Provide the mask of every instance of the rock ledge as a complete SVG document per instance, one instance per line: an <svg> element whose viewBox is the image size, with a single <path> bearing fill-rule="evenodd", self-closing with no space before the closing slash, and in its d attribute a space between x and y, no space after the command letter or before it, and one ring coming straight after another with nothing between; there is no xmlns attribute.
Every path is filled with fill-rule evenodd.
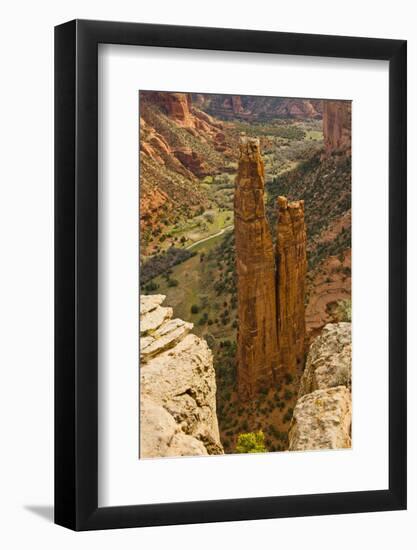
<svg viewBox="0 0 417 550"><path fill-rule="evenodd" d="M327 324L321 334L311 344L306 366L300 382L298 400L295 407L289 433L289 450L308 450L346 448L351 448L351 427L352 417L351 394L351 324L347 323Z"/></svg>
<svg viewBox="0 0 417 550"><path fill-rule="evenodd" d="M224 454L220 440L216 410L216 385L212 354L205 340L189 333L193 325L179 319L172 319L172 309L160 306L166 297L162 295L141 296L140 337L141 360L140 377L140 458Z"/></svg>

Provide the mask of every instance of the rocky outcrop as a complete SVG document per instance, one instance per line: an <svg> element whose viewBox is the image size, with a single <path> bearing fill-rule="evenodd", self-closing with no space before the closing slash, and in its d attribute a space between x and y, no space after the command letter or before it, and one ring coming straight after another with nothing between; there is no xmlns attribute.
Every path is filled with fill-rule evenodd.
<svg viewBox="0 0 417 550"><path fill-rule="evenodd" d="M351 342L351 323L345 322L327 324L323 329L320 335L312 342L307 359L306 366L300 381L299 397L319 389L324 389L342 385L351 388L351 357L352 353Z"/></svg>
<svg viewBox="0 0 417 550"><path fill-rule="evenodd" d="M289 451L347 448L351 447L351 395L345 385L323 390L317 390L311 394L307 394L298 401L294 410L292 423L289 433Z"/></svg>
<svg viewBox="0 0 417 550"><path fill-rule="evenodd" d="M351 156L351 101L337 101L325 100L323 114L323 131L326 154L338 153Z"/></svg>
<svg viewBox="0 0 417 550"><path fill-rule="evenodd" d="M191 99L190 94L184 93L150 92L146 92L145 100L151 100L156 105L166 112L166 114L178 124L184 126L192 126L193 124L191 112Z"/></svg>
<svg viewBox="0 0 417 550"><path fill-rule="evenodd" d="M277 329L279 357L279 369L295 374L300 374L303 366L305 349L305 283L307 266L306 255L306 230L304 218L304 201L289 201L284 197L278 197L277 204L278 211L277 220L276 258L277 274Z"/></svg>
<svg viewBox="0 0 417 550"><path fill-rule="evenodd" d="M209 167L197 153L187 146L182 148L173 149L173 153L178 160L194 175L200 178L210 174Z"/></svg>
<svg viewBox="0 0 417 550"><path fill-rule="evenodd" d="M240 153L237 178L235 183L234 218L236 257L238 312L237 360L237 375L239 396L244 399L251 396L262 387L269 387L274 379L278 363L278 353L276 323L275 262L271 234L265 217L264 194L264 167L260 152L259 140L242 137L240 145Z"/></svg>
<svg viewBox="0 0 417 550"><path fill-rule="evenodd" d="M293 413L293 417L289 432L289 450L305 450L347 448L351 447L351 426L352 418L351 395L351 324L347 323L327 324L321 334L313 342L310 349L305 370L301 379L298 400Z"/></svg>
<svg viewBox="0 0 417 550"><path fill-rule="evenodd" d="M212 354L205 341L190 333L193 325L178 319L172 319L172 309L161 305L165 298L162 294L161 295L141 296L140 311L140 453L140 458L218 454L223 454L223 449L220 441L216 410L216 385Z"/></svg>
<svg viewBox="0 0 417 550"><path fill-rule="evenodd" d="M279 106L276 111L276 114L281 117L285 118L306 119L304 118L318 119L322 118L323 107L323 103L321 100L303 99L295 99L283 98Z"/></svg>

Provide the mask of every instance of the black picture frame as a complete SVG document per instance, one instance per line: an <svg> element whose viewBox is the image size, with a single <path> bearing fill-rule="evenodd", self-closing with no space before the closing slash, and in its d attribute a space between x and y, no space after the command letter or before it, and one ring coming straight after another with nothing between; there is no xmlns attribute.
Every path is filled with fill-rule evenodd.
<svg viewBox="0 0 417 550"><path fill-rule="evenodd" d="M86 530L257 519L406 509L406 41L212 28L205 28L97 21L74 20L55 27L55 523L76 530ZM98 287L98 44L117 44L346 58L389 61L389 488L385 490L172 503L109 507L98 507Z"/></svg>

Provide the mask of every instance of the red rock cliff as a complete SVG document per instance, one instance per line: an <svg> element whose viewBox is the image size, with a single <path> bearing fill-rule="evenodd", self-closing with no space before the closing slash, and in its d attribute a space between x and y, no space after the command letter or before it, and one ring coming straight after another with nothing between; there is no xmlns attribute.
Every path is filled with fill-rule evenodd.
<svg viewBox="0 0 417 550"><path fill-rule="evenodd" d="M277 286L277 329L279 357L279 371L288 372L296 375L301 374L305 349L305 282L307 266L306 257L306 230L304 218L304 201L298 201L288 202L285 197L278 197L277 205L278 209L277 239L276 246Z"/></svg>
<svg viewBox="0 0 417 550"><path fill-rule="evenodd" d="M237 272L238 318L237 359L238 389L240 397L245 399L251 396L263 386L269 387L274 379L278 361L276 321L275 265L272 239L265 216L264 195L264 167L260 152L259 140L246 138L241 138L238 172L235 187L235 237Z"/></svg>
<svg viewBox="0 0 417 550"><path fill-rule="evenodd" d="M351 101L335 101L325 100L323 112L323 130L326 153L328 155L335 152L340 152L350 156L351 154Z"/></svg>
<svg viewBox="0 0 417 550"><path fill-rule="evenodd" d="M182 126L189 126L193 124L193 118L191 114L191 99L189 94L183 93L152 92L151 92L146 92L141 95L146 101L152 101L155 105L159 105L164 112L172 119L176 121L176 123Z"/></svg>

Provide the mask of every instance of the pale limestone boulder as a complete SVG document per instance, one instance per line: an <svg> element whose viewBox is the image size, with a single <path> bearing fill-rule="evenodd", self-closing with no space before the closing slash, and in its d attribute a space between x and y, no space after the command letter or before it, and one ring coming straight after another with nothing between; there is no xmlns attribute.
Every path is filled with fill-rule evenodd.
<svg viewBox="0 0 417 550"><path fill-rule="evenodd" d="M140 332L141 336L152 332L160 327L163 322L171 318L173 314L172 308L168 307L162 307L158 306L153 310L149 312L145 315L141 315L140 324Z"/></svg>
<svg viewBox="0 0 417 550"><path fill-rule="evenodd" d="M323 328L321 333L312 343L309 351L305 369L300 381L299 398L318 389L328 388L343 385L351 389L351 361L352 355L351 332L351 323L341 322L342 323L328 324Z"/></svg>
<svg viewBox="0 0 417 550"><path fill-rule="evenodd" d="M179 428L172 416L160 405L154 402L150 399L141 399L140 406L140 456L143 458L151 456L167 456L168 450L171 442L175 434L179 432Z"/></svg>
<svg viewBox="0 0 417 550"><path fill-rule="evenodd" d="M330 388L317 390L301 397L295 407L289 433L289 451L295 451L325 449L351 448L351 420L352 416L351 405L351 394L346 386L339 386Z"/></svg>
<svg viewBox="0 0 417 550"><path fill-rule="evenodd" d="M142 332L141 343L140 393L141 399L140 422L140 458L218 454L222 454L223 450L220 439L216 411L216 385L212 354L205 340L189 333L193 325L178 319L171 319L172 312L159 313L159 309L171 309L159 307L165 298L159 294L156 299L141 300L145 308L141 312L141 322L153 328ZM158 319L161 325L155 327Z"/></svg>
<svg viewBox="0 0 417 550"><path fill-rule="evenodd" d="M202 442L191 436L181 432L174 435L167 452L166 456L170 456L174 457L181 456L201 456L208 455L207 449Z"/></svg>
<svg viewBox="0 0 417 550"><path fill-rule="evenodd" d="M144 363L154 356L174 346L184 338L189 332L193 328L193 324L184 321L180 319L171 319L163 324L151 333L146 336L145 339L141 338L140 343L140 358Z"/></svg>

